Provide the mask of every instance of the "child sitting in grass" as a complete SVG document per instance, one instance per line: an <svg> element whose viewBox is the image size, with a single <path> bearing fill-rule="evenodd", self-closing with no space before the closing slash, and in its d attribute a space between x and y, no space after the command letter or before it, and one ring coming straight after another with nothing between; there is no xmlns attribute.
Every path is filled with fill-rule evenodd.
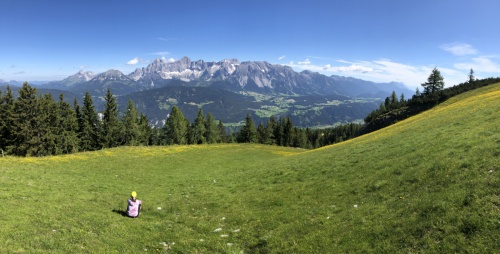
<svg viewBox="0 0 500 254"><path fill-rule="evenodd" d="M137 199L137 194L134 190L131 194L131 198L129 200L128 198L127 212L127 216L134 218L137 218L139 215L142 208L142 201Z"/></svg>

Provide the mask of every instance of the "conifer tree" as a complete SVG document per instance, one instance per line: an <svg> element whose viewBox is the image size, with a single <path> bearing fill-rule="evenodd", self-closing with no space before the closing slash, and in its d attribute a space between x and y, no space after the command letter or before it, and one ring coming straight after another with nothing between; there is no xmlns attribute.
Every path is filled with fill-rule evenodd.
<svg viewBox="0 0 500 254"><path fill-rule="evenodd" d="M163 145L167 144L165 142L164 132L162 128L159 128L155 126L154 125L151 129L150 142L151 145L155 145L155 146L159 145Z"/></svg>
<svg viewBox="0 0 500 254"><path fill-rule="evenodd" d="M276 120L274 116L271 116L266 125L266 136L268 137L264 138L268 141L267 142L266 144L276 145L275 129L277 125L277 124Z"/></svg>
<svg viewBox="0 0 500 254"><path fill-rule="evenodd" d="M57 140L58 122L59 118L58 113L57 106L51 94L47 94L38 98L36 110L38 112L33 122L35 123L34 127L35 134L29 142L30 146L28 153L33 156L43 156L61 154L57 144Z"/></svg>
<svg viewBox="0 0 500 254"><path fill-rule="evenodd" d="M293 125L291 120L290 117L286 117L285 119L284 117L284 132L283 130L284 136L284 141L283 146L292 146L293 144Z"/></svg>
<svg viewBox="0 0 500 254"><path fill-rule="evenodd" d="M226 131L224 126L222 122L223 121L219 121L218 125L217 126L219 137L218 142L227 143L229 143L229 140L227 134L226 136Z"/></svg>
<svg viewBox="0 0 500 254"><path fill-rule="evenodd" d="M293 147L300 147L305 148L307 145L307 139L306 132L303 130L299 128L293 128L293 133L294 138L293 143Z"/></svg>
<svg viewBox="0 0 500 254"><path fill-rule="evenodd" d="M75 116L77 120L77 126L78 124L77 132L77 136L79 140L79 146L80 148L82 134L83 132L84 125L83 122L83 117L81 109L78 103L78 101L75 97L73 104L73 108L75 112Z"/></svg>
<svg viewBox="0 0 500 254"><path fill-rule="evenodd" d="M421 84L424 88L424 93L428 94L437 92L443 89L444 85L444 79L441 75L439 70L436 68L434 68L428 78L426 83Z"/></svg>
<svg viewBox="0 0 500 254"><path fill-rule="evenodd" d="M398 102L398 100L397 95L395 91L393 91L391 95L390 101L390 105L391 109L397 108L399 100Z"/></svg>
<svg viewBox="0 0 500 254"><path fill-rule="evenodd" d="M65 154L73 153L79 151L78 125L78 121L76 113L67 102L64 101L64 96L62 93L59 98L58 108L57 109L59 117L58 118L58 128L57 139L58 149L60 149L60 153Z"/></svg>
<svg viewBox="0 0 500 254"><path fill-rule="evenodd" d="M240 131L237 137L237 141L240 143L255 143L258 141L257 138L257 131L254 123L250 115L248 113L245 122L245 124Z"/></svg>
<svg viewBox="0 0 500 254"><path fill-rule="evenodd" d="M468 81L469 83L474 81L475 80L474 73L473 69L471 67L468 77Z"/></svg>
<svg viewBox="0 0 500 254"><path fill-rule="evenodd" d="M139 137L140 136L139 129L138 116L138 112L133 102L129 99L126 110L123 116L122 121L123 126L122 129L122 144L127 145L132 145L132 146L140 144Z"/></svg>
<svg viewBox="0 0 500 254"><path fill-rule="evenodd" d="M198 114L193 124L192 125L192 129L191 134L192 132L190 143L193 144L202 144L206 142L206 128L205 115L204 117L201 107L198 112Z"/></svg>
<svg viewBox="0 0 500 254"><path fill-rule="evenodd" d="M152 134L152 130L150 126L149 125L149 121L146 115L142 113L141 112L139 119L139 135L140 133L139 140L139 144L142 145L149 145L152 143L151 138Z"/></svg>
<svg viewBox="0 0 500 254"><path fill-rule="evenodd" d="M261 144L265 144L267 142L266 137L266 128L265 128L263 123L262 122L258 124L257 131L257 142Z"/></svg>
<svg viewBox="0 0 500 254"><path fill-rule="evenodd" d="M421 93L419 89L419 86L418 88L417 86L416 91L414 96L418 97L419 95L420 97Z"/></svg>
<svg viewBox="0 0 500 254"><path fill-rule="evenodd" d="M276 122L273 133L276 140L276 144L279 146L284 146L284 123L283 118L280 117L280 119L276 121Z"/></svg>
<svg viewBox="0 0 500 254"><path fill-rule="evenodd" d="M104 146L109 148L118 146L120 142L120 132L121 128L118 116L118 107L115 98L108 87L105 99L105 110L103 114L102 129L102 142Z"/></svg>
<svg viewBox="0 0 500 254"><path fill-rule="evenodd" d="M173 105L170 116L166 119L165 132L166 143L170 145L173 144L187 144L187 138L189 122L184 116L180 109L176 106Z"/></svg>
<svg viewBox="0 0 500 254"><path fill-rule="evenodd" d="M212 114L210 113L208 113L207 118L205 124L206 131L205 134L207 143L211 144L220 142L219 141L220 137L217 125Z"/></svg>
<svg viewBox="0 0 500 254"><path fill-rule="evenodd" d="M81 149L84 151L89 151L96 150L101 148L100 137L100 133L101 123L99 119L98 115L95 110L92 99L89 93L86 92L83 103L83 108L81 113L82 115L82 126L80 139L81 143Z"/></svg>
<svg viewBox="0 0 500 254"><path fill-rule="evenodd" d="M7 148L12 145L13 141L13 136L14 116L14 96L10 86L7 86L6 93L2 96L0 96L0 149L3 151L7 151Z"/></svg>
<svg viewBox="0 0 500 254"><path fill-rule="evenodd" d="M7 149L15 155L22 156L26 156L30 148L30 143L33 139L36 129L36 125L35 120L38 113L37 108L37 92L36 88L32 88L26 81L18 92L18 96L14 103L13 114L14 120L12 124L12 133L13 141Z"/></svg>

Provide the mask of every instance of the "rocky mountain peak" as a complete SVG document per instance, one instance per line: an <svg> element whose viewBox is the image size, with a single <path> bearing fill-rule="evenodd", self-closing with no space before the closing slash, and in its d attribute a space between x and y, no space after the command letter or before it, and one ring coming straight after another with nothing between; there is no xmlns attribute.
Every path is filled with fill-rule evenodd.
<svg viewBox="0 0 500 254"><path fill-rule="evenodd" d="M89 71L87 72L86 72L82 70L81 70L75 75L78 75L78 78L84 81L88 81L90 80L95 76L94 72Z"/></svg>
<svg viewBox="0 0 500 254"><path fill-rule="evenodd" d="M96 75L93 79L94 80L100 80L98 81L107 80L125 80L130 78L126 76L123 73L118 70L116 70L112 69L107 71Z"/></svg>

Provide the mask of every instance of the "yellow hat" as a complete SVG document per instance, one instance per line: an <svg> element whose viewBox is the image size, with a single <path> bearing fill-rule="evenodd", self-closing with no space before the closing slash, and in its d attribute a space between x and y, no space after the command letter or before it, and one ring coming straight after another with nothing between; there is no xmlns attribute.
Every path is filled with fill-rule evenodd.
<svg viewBox="0 0 500 254"><path fill-rule="evenodd" d="M136 197L137 195L137 194L134 190L131 194L132 197Z"/></svg>

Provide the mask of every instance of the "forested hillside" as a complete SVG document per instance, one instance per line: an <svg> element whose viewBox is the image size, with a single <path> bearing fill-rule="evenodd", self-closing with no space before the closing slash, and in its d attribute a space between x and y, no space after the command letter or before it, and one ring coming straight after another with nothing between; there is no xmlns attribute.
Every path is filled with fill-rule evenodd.
<svg viewBox="0 0 500 254"><path fill-rule="evenodd" d="M200 107L195 118L191 123L179 108L174 105L159 127L151 126L146 114L140 113L132 100L128 100L126 108L120 111L115 97L109 88L104 99L104 111L97 111L90 94L86 93L82 105L75 99L72 105L67 102L62 93L56 101L51 94L38 94L37 89L25 83L16 96L8 86L5 93L0 95L0 148L3 154L9 154L21 156L40 156L66 154L84 151L90 151L121 146L140 146L181 144L228 143L236 142L243 143L253 143L306 148L315 148L349 139L354 136L362 125L353 123L320 130L295 127L289 117L276 118L272 116L263 123L255 124L250 114L242 118L243 127L225 126L223 122L215 119L211 113L205 115Z"/></svg>
<svg viewBox="0 0 500 254"><path fill-rule="evenodd" d="M8 86L5 93L0 95L0 148L2 153L23 156L39 156L65 154L83 151L89 151L126 145L155 145L221 143L252 143L305 148L310 149L344 141L382 128L428 109L458 94L498 82L499 78L490 78L481 80L473 80L448 88L418 93L406 101L402 95L399 99L395 92L382 103L379 109L372 112L365 119L366 124L351 123L323 129L300 128L295 126L291 117L271 117L256 124L250 113L245 116L240 114L242 126L226 125L220 120L216 120L212 113L204 114L203 109L194 105L189 114L197 114L191 122L177 106L170 107L170 112L161 123L152 126L146 114L140 113L134 102L129 98L125 107L118 107L117 99L108 88L105 98L102 111L96 110L90 93L86 93L81 106L75 98L72 106L66 101L63 92L58 101L54 100L51 93L38 95L37 89L26 83L17 92L17 97ZM186 87L184 92L189 93L194 89L205 89ZM232 114L234 109L227 109L227 114ZM230 93L221 89L220 93ZM156 93L159 91L151 90L149 92ZM218 106L224 108L224 104Z"/></svg>

